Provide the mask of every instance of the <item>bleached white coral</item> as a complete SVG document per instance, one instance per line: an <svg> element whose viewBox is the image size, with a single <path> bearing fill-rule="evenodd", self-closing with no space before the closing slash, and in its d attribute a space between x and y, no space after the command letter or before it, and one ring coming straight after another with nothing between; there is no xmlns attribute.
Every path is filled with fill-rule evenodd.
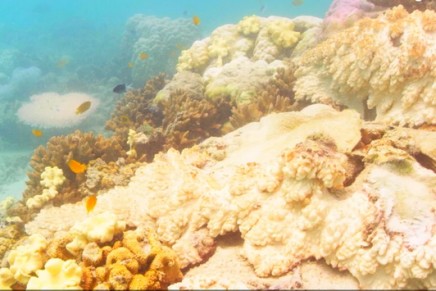
<svg viewBox="0 0 436 291"><path fill-rule="evenodd" d="M351 27L330 36L324 41L304 53L295 60L298 68L295 74L297 78L294 89L296 99L307 99L313 102L319 102L344 105L357 110L365 117L370 109L374 109L376 113L376 120L388 123L413 126L436 123L436 89L435 85L436 68L433 63L436 55L436 41L433 36L436 30L434 23L436 12L429 10L425 12L417 11L409 14L401 5L392 9L375 19L366 18L354 23Z"/></svg>
<svg viewBox="0 0 436 291"><path fill-rule="evenodd" d="M69 232L74 235L74 240L66 245L66 249L71 253L77 255L79 251L83 249L89 242L98 242L102 243L106 242L111 241L116 234L121 233L125 228L127 224L123 221L119 221L115 215L109 212L106 212L90 217L80 222L75 224Z"/></svg>
<svg viewBox="0 0 436 291"><path fill-rule="evenodd" d="M31 96L30 101L22 105L17 112L17 115L20 121L26 124L37 127L46 128L61 128L75 126L83 121L92 114L94 113L99 104L99 100L87 94L81 93L70 93L62 95L54 92L48 92ZM82 103L90 101L92 106L86 111L80 114L76 114L76 110Z"/></svg>
<svg viewBox="0 0 436 291"><path fill-rule="evenodd" d="M77 264L74 260L70 260L64 261L58 258L52 258L46 262L44 270L37 270L36 273L37 276L32 276L26 286L28 290L47 290L51 289L68 290L81 290L80 283L81 282L82 270Z"/></svg>
<svg viewBox="0 0 436 291"><path fill-rule="evenodd" d="M47 246L47 242L45 238L41 235L35 234L26 239L25 243L19 246L15 249L10 252L7 258L10 267L9 268L13 275L16 280L22 284L26 284L34 272L40 269L42 269L44 264L47 259L47 256L45 252Z"/></svg>
<svg viewBox="0 0 436 291"><path fill-rule="evenodd" d="M127 187L120 187L98 196L105 208L124 215L127 224L140 225L152 222L160 240L175 249L183 268L202 262L213 248L213 238L232 233L239 235L242 241L239 249L258 277L282 276L309 258L322 260L332 267L349 273L358 280L361 288L399 288L430 289L436 287L435 276L435 202L436 174L419 163L403 149L391 149L397 141L378 137L380 141L362 145L362 121L354 110L336 111L329 106L316 104L301 111L272 114L224 136L180 152L173 150L156 155L154 161L139 168ZM354 173L345 173L359 152L361 169ZM218 144L226 153L219 160L208 154L208 147L215 151ZM344 187L345 175L355 175L351 185ZM427 153L434 151L434 142L426 148ZM406 158L407 164L398 163L399 157ZM123 211L112 204L123 203ZM405 140L401 147L408 149ZM307 192L300 197L301 189ZM416 208L406 207L413 204ZM377 159L377 150L381 156ZM208 243L201 243L205 239Z"/></svg>
<svg viewBox="0 0 436 291"><path fill-rule="evenodd" d="M44 171L41 174L41 179L40 184L46 187L41 194L33 196L26 201L26 206L30 208L39 208L43 205L48 201L54 198L58 193L57 188L62 185L66 178L63 174L63 170L55 166L56 167L45 167Z"/></svg>

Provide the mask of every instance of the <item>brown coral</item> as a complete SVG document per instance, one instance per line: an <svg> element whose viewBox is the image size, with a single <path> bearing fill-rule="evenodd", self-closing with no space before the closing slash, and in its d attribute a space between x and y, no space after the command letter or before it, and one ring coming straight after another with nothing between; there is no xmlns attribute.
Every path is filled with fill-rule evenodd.
<svg viewBox="0 0 436 291"><path fill-rule="evenodd" d="M158 91L164 87L166 83L166 74L161 74L149 80L145 85L143 89L127 91L124 97L117 105L115 110L112 115L111 119L108 120L106 124L106 129L114 131L118 135L126 139L127 135L129 129L134 129L136 131L140 131L139 129L145 125L149 125L153 127L161 126L162 118L160 108L152 104L152 102Z"/></svg>
<svg viewBox="0 0 436 291"><path fill-rule="evenodd" d="M403 5L406 10L407 8L407 11L411 12L415 10L419 10L424 11L428 9L436 10L436 1L432 0L423 0L421 1L413 0L367 0L378 6L386 8L391 8L395 6L402 5Z"/></svg>
<svg viewBox="0 0 436 291"><path fill-rule="evenodd" d="M74 238L73 234L67 233L65 234L61 234L57 235L54 239L49 242L46 252L52 258L59 258L63 260L67 260L73 258L72 254L66 249L66 245L71 242Z"/></svg>
<svg viewBox="0 0 436 291"><path fill-rule="evenodd" d="M55 206L68 202L76 202L88 193L81 193L77 190L81 184L85 182L85 174L76 174L71 171L67 164L70 159L74 159L82 163L86 164L95 159L100 158L106 162L114 161L121 157L125 156L124 143L118 137L106 138L101 135L96 136L91 133L85 133L77 130L73 133L65 136L56 136L51 138L48 142L46 146L40 146L35 150L30 162L32 169L28 174L29 179L27 182L27 187L23 195L25 200L42 193L43 187L40 183L40 176L46 166L55 166L62 169L64 176L67 178L59 189L59 194L52 200Z"/></svg>
<svg viewBox="0 0 436 291"><path fill-rule="evenodd" d="M164 151L172 147L180 150L198 143L210 136L220 136L221 127L228 118L230 114L230 105L228 97L215 98L214 100L205 99L195 99L182 90L177 90L173 95L172 93L168 99L162 102L164 117L162 126L165 139Z"/></svg>
<svg viewBox="0 0 436 291"><path fill-rule="evenodd" d="M298 109L301 106L298 106L294 99L294 93L292 89L295 79L293 74L294 68L295 70L293 63L287 62L286 68L278 68L275 78L271 79L262 89L254 99L253 102L240 104L232 108L232 115L229 119L231 126L227 128L227 131L236 129L250 122L259 121L261 117L273 112L284 112Z"/></svg>
<svg viewBox="0 0 436 291"><path fill-rule="evenodd" d="M2 259L7 250L11 249L13 245L17 242L19 238L23 235L23 231L22 231L20 226L16 224L10 224L12 225L5 226L0 228L0 260Z"/></svg>

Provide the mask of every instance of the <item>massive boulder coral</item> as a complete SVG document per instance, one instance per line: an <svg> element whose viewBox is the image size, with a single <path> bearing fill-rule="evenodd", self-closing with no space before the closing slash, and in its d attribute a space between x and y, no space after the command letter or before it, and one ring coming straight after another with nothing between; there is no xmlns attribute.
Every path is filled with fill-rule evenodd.
<svg viewBox="0 0 436 291"><path fill-rule="evenodd" d="M402 6L398 6L373 19L366 18L358 21L349 28L332 35L327 39L312 49L308 50L295 60L298 68L296 72L295 95L296 99L343 105L357 110L366 118L371 118L375 113L375 120L397 125L417 126L436 123L436 90L435 84L436 69L434 62L436 41L432 35L436 30L435 20L436 15L434 11L415 11L409 14Z"/></svg>
<svg viewBox="0 0 436 291"><path fill-rule="evenodd" d="M222 236L233 234L241 237L237 246L259 277L278 277L286 274L305 261L312 259L323 261L338 272L346 272L357 279L361 288L436 288L434 246L436 173L421 164L423 150L431 160L435 147L427 142L435 139L435 132L425 130L425 136L417 134L423 130L371 125L362 121L357 112L348 109L339 112L325 105L316 104L306 107L300 112L291 112L267 115L258 122L249 124L221 138L211 138L199 145L181 152L173 150L156 155L154 161L139 168L127 187L117 187L101 195L99 213L109 210L118 213L130 228L148 224L156 229L157 237L176 252L181 268L188 269L214 255L215 242ZM53 208L41 213L32 223L36 225L46 217L52 217L57 210ZM76 205L64 205L65 209L71 208L72 220L77 220ZM129 277L134 283L143 277ZM139 251L126 245L133 254ZM123 203L123 212L119 208L118 202ZM284 284L277 281L273 286ZM240 282L250 287L249 282ZM408 138L398 132L407 133ZM406 205L417 205L412 209Z"/></svg>
<svg viewBox="0 0 436 291"><path fill-rule="evenodd" d="M124 41L125 51L132 53L129 57L130 60L126 62L126 67L129 67L134 85L141 86L144 82L157 74L162 72L171 75L175 73L174 69L177 62L177 58L183 48L188 47L197 39L201 36L199 28L195 26L189 18L170 19L166 17L160 18L153 16L148 16L140 14L136 14L128 19L124 34Z"/></svg>
<svg viewBox="0 0 436 291"><path fill-rule="evenodd" d="M238 24L229 24L219 27L208 37L200 41L196 41L189 49L182 51L177 67L178 72L188 71L199 74L203 77L203 81L205 88L205 94L209 99L224 94L230 95L232 100L239 103L248 102L260 87L274 77L276 70L284 67L282 60L290 56L305 32L312 28L319 26L321 19L302 17L291 19L274 16L265 18L252 15L244 18ZM245 78L248 74L251 78Z"/></svg>

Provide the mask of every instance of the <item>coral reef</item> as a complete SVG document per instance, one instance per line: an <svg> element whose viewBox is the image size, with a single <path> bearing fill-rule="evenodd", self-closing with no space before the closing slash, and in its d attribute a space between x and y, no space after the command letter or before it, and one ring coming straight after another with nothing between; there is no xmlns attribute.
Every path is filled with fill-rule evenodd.
<svg viewBox="0 0 436 291"><path fill-rule="evenodd" d="M36 270L36 277L31 277L25 289L34 290L60 289L64 290L69 289L81 289L80 285L82 274L82 269L78 266L74 260L69 260L65 261L56 258L52 258L46 262L44 270Z"/></svg>
<svg viewBox="0 0 436 291"><path fill-rule="evenodd" d="M57 187L58 195L50 195L52 203L56 205L62 204L68 201L74 202L79 200L90 192L84 191L78 194L77 189L85 190L85 187L80 187L80 185L86 183L86 174L74 174L66 163L70 160L74 159L86 164L91 161L99 158L106 162L112 162L126 155L118 137L106 138L101 135L95 136L91 133L83 133L77 130L73 133L66 136L56 136L51 138L45 147L41 146L35 150L30 163L32 169L28 174L27 187L23 195L25 202L39 208L44 205L44 201L39 201L39 205L35 205L34 200L46 189L54 189L46 187L41 179L44 179L43 175L45 167L55 167L62 171L65 180L61 185ZM23 217L22 213L17 214L26 222L28 218ZM101 182L99 186L105 186ZM10 213L14 213L13 209Z"/></svg>
<svg viewBox="0 0 436 291"><path fill-rule="evenodd" d="M412 129L364 123L356 111L347 109L339 112L326 105L317 104L306 107L300 112L273 113L254 123L248 124L220 138L210 138L199 145L179 152L171 149L155 156L154 161L137 169L128 186L115 188L99 195L101 209L96 209L98 215L103 209L114 213L132 228L147 225L156 230L157 237L177 254L180 268L187 270L213 256L217 241L229 234L239 234L241 242L234 244L258 277L272 278L283 276L311 258L325 262L331 269L348 274L357 279L360 288L434 288L434 220L434 191L436 184L436 173L424 166L422 155L434 159L434 132ZM143 246L144 241L152 242L153 238L137 229L136 235L128 231L114 241L83 246L87 269L94 261L104 265L95 266L95 279L83 280L99 286L126 288L128 282L134 286L160 286L146 285L147 278L156 278L156 273L141 268L143 262L148 262L146 253L154 248ZM44 218L53 217L56 208L39 213L34 223L40 225ZM76 205L63 205L64 211L77 221ZM269 286L291 286L293 282L268 281ZM117 265L115 257L124 258L122 266L107 268L108 261ZM225 281L210 282L199 286L227 286ZM126 280L116 281L113 276L120 276ZM249 281L240 281L247 286L252 286Z"/></svg>
<svg viewBox="0 0 436 291"><path fill-rule="evenodd" d="M134 85L141 86L145 81L162 72L171 75L175 73L175 66L177 63L177 58L183 48L190 46L194 40L198 39L200 35L200 30L187 18L171 19L166 17L160 18L153 16L148 16L140 14L136 14L128 19L125 30L123 44L126 51L130 53L129 59L131 74ZM146 59L140 57L142 53L148 54Z"/></svg>
<svg viewBox="0 0 436 291"><path fill-rule="evenodd" d="M36 234L27 238L24 243L20 244L16 249L11 250L7 258L10 267L9 268L13 275L15 280L22 284L27 284L33 273L38 270L41 269L48 258L45 252L47 245L47 241L40 235Z"/></svg>
<svg viewBox="0 0 436 291"><path fill-rule="evenodd" d="M156 127L160 126L163 118L160 108L153 104L152 101L155 97L158 91L164 87L166 83L166 74L160 74L155 77L147 81L143 89L127 91L123 98L118 103L110 119L106 123L106 129L114 131L116 135L121 136L125 141L127 138L129 129L133 129L137 132L143 131L150 127Z"/></svg>
<svg viewBox="0 0 436 291"><path fill-rule="evenodd" d="M419 1L413 0L367 0L370 2L378 6L391 8L395 6L402 5L408 12L412 12L415 10L419 10L424 11L428 9L436 10L436 1L432 0L423 0Z"/></svg>
<svg viewBox="0 0 436 291"><path fill-rule="evenodd" d="M323 38L332 33L335 33L335 31L343 29L350 26L357 20L365 17L372 16L376 16L376 12L377 10L374 4L370 3L369 0L334 0L330 6L323 20L322 27L322 34L317 36Z"/></svg>
<svg viewBox="0 0 436 291"><path fill-rule="evenodd" d="M262 60L268 63L279 60L291 54L293 48L298 42L301 33L318 24L308 19L300 18L294 22L292 19L274 16L266 18L255 16L244 17L238 24L233 25L229 24L219 27L212 32L211 36L199 41L194 42L191 48L184 50L179 58L177 66L177 71L190 71L203 75L206 69L217 68L229 63L242 56L254 61Z"/></svg>
<svg viewBox="0 0 436 291"><path fill-rule="evenodd" d="M164 119L162 125L163 135L165 139L164 150L171 148L180 149L186 148L198 143L210 136L219 136L223 125L230 115L230 105L227 97L222 97L211 100L205 98L198 100L193 98L187 93L180 90L170 95L169 99L162 103Z"/></svg>
<svg viewBox="0 0 436 291"><path fill-rule="evenodd" d="M30 208L30 209L35 208L41 208L43 204L47 203L47 202L55 197L58 193L57 188L62 185L66 178L64 177L62 169L55 166L53 167L45 167L43 172L41 174L41 179L40 184L45 187L42 192L43 193L29 198L26 202L26 206Z"/></svg>
<svg viewBox="0 0 436 291"><path fill-rule="evenodd" d="M82 122L88 117L94 113L99 104L99 100L89 95L82 93L70 93L62 95L54 92L47 92L40 94L31 96L29 102L25 103L18 109L17 114L21 122L35 127L46 128L61 128L75 126ZM83 102L91 102L91 106L87 111L80 114L76 114L76 110Z"/></svg>
<svg viewBox="0 0 436 291"><path fill-rule="evenodd" d="M406 125L410 127L436 123L435 89L434 84L435 67L432 65L435 54L434 48L436 43L430 35L436 31L436 26L433 21L436 16L434 11L428 10L424 12L418 11L409 14L401 5L374 19L367 18L356 22L349 28L332 35L324 41L295 59L298 68L295 73L297 79L295 83L295 99L308 101L344 105L357 110L366 118L375 110L375 120L391 124Z"/></svg>
<svg viewBox="0 0 436 291"><path fill-rule="evenodd" d="M259 121L261 117L265 116L273 112L283 112L295 110L299 108L294 99L293 86L295 79L293 73L294 69L291 63L287 64L284 68L279 68L276 73L274 78L257 90L255 97L249 103L236 104L232 109L232 114L229 119L231 125L225 129L228 131L236 129L250 122Z"/></svg>

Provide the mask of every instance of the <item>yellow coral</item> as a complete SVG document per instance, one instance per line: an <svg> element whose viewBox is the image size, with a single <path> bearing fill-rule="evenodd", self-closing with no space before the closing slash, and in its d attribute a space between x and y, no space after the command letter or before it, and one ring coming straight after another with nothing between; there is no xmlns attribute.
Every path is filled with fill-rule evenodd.
<svg viewBox="0 0 436 291"><path fill-rule="evenodd" d="M55 166L53 167L45 167L44 172L41 173L41 180L40 184L44 186L46 188L56 188L61 185L62 185L66 178L65 177L63 173L62 169L59 168Z"/></svg>
<svg viewBox="0 0 436 291"><path fill-rule="evenodd" d="M139 266L138 262L135 259L135 255L128 249L124 247L120 247L113 250L108 254L107 258L106 263L109 267L112 265L124 265L132 274L136 274L138 272Z"/></svg>
<svg viewBox="0 0 436 291"><path fill-rule="evenodd" d="M0 290L11 290L11 285L13 285L16 281L11 271L7 268L0 268Z"/></svg>
<svg viewBox="0 0 436 291"><path fill-rule="evenodd" d="M245 16L238 24L238 31L244 35L248 36L249 35L255 34L259 32L260 28L261 21L260 20L256 15L251 15L253 16Z"/></svg>
<svg viewBox="0 0 436 291"><path fill-rule="evenodd" d="M36 271L37 277L31 277L27 285L27 289L41 289L45 290L50 289L73 289L77 290L82 288L79 286L81 279L82 273L82 269L78 266L74 260L70 260L64 261L60 259L56 258L51 258L45 265L45 269Z"/></svg>
<svg viewBox="0 0 436 291"><path fill-rule="evenodd" d="M30 208L39 208L43 206L47 201L51 200L58 194L57 190L58 186L62 185L66 178L63 174L63 170L55 166L56 167L45 167L45 170L40 174L41 179L40 184L47 188L42 190L42 194L29 198L26 202L26 206Z"/></svg>
<svg viewBox="0 0 436 291"><path fill-rule="evenodd" d="M117 217L113 214L109 212L106 212L90 217L89 217L84 221L77 224L71 229L71 233L75 236L74 240L70 243L66 245L67 250L72 254L76 255L85 247L87 243L92 242L100 242L102 243L111 241L116 234L120 233L124 230L126 226L125 222L117 220Z"/></svg>
<svg viewBox="0 0 436 291"><path fill-rule="evenodd" d="M26 284L30 278L32 273L42 268L47 258L45 252L47 245L47 241L42 235L36 234L31 236L30 236L24 244L19 246L14 250L11 251L7 259L10 266L10 269L13 274L15 279L22 284Z"/></svg>
<svg viewBox="0 0 436 291"><path fill-rule="evenodd" d="M283 19L272 20L268 25L268 33L270 37L274 44L282 48L290 48L294 46L298 42L300 38L300 32L294 31L294 24L292 21Z"/></svg>
<svg viewBox="0 0 436 291"><path fill-rule="evenodd" d="M209 61L208 49L207 45L209 44L205 41L195 41L190 49L182 51L178 61L177 67L177 71L185 71L183 70L197 71L201 70Z"/></svg>
<svg viewBox="0 0 436 291"><path fill-rule="evenodd" d="M114 265L113 265L110 271L108 281L112 288L116 290L127 290L130 282L132 280L133 276L126 266L118 264Z"/></svg>
<svg viewBox="0 0 436 291"><path fill-rule="evenodd" d="M141 266L145 265L146 264L148 259L148 255L144 250L140 244L138 240L138 235L133 231L128 231L124 233L122 242L123 246L129 249L135 256L135 258Z"/></svg>

